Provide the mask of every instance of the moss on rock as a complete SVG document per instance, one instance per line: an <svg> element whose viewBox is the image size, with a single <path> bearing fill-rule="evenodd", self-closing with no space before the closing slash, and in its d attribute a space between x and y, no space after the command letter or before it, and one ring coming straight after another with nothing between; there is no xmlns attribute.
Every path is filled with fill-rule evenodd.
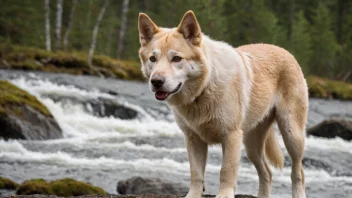
<svg viewBox="0 0 352 198"><path fill-rule="evenodd" d="M107 194L104 190L100 188L83 182L77 181L73 179L67 178L64 179L55 181L54 181L50 183L52 190L56 196L77 196L81 195L100 194Z"/></svg>
<svg viewBox="0 0 352 198"><path fill-rule="evenodd" d="M20 185L16 191L16 195L25 195L38 194L53 195L66 197L71 196L91 195L94 194L108 194L104 190L100 188L83 182L68 178L64 178L66 179L57 180L50 182L48 182L42 179L37 179L25 181L24 183Z"/></svg>
<svg viewBox="0 0 352 198"><path fill-rule="evenodd" d="M7 178L1 177L0 178L0 189L16 189L18 185L18 184Z"/></svg>
<svg viewBox="0 0 352 198"><path fill-rule="evenodd" d="M5 69L13 69L32 70L49 72L60 73L64 73L86 75L103 75L107 77L112 77L131 80L143 80L139 64L139 62L118 60L106 56L100 55L94 56L92 62L96 69L90 68L87 62L88 58L87 53L77 52L67 52L61 51L51 52L36 48L12 45L0 45L0 68Z"/></svg>
<svg viewBox="0 0 352 198"><path fill-rule="evenodd" d="M325 98L329 98L345 100L352 100L352 84L344 82L332 80L320 77L314 76L310 76L307 78L307 82L309 87L309 91L310 97Z"/></svg>
<svg viewBox="0 0 352 198"><path fill-rule="evenodd" d="M50 116L51 118L51 115L47 108L33 96L27 92L21 89L7 81L0 80L0 115L16 114L17 115L21 114L21 111L17 108L20 106L27 105L37 110L46 116Z"/></svg>
<svg viewBox="0 0 352 198"><path fill-rule="evenodd" d="M25 91L19 88L7 81L0 81L0 126L1 130L0 137L6 139L23 139L38 140L53 139L62 138L62 131L54 118L46 107L32 95Z"/></svg>
<svg viewBox="0 0 352 198"><path fill-rule="evenodd" d="M23 183L17 188L16 193L18 195L25 195L40 194L49 195L53 195L53 192L49 184L45 180L41 179L31 179L33 180L28 180Z"/></svg>

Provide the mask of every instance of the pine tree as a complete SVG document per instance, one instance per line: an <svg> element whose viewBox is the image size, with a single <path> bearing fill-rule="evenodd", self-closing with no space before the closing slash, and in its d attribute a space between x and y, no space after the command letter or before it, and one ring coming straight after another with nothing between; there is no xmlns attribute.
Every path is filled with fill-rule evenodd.
<svg viewBox="0 0 352 198"><path fill-rule="evenodd" d="M312 57L310 63L310 69L314 70L318 75L323 75L332 78L334 77L335 73L336 56L339 49L339 44L338 46L333 30L332 32L331 19L331 14L326 6L322 3L320 3L316 11L316 14L313 19L313 24L311 32L312 36L312 46L313 52Z"/></svg>
<svg viewBox="0 0 352 198"><path fill-rule="evenodd" d="M289 49L293 54L302 68L305 74L309 73L309 63L312 53L312 40L310 32L310 25L309 23L306 19L302 10L296 14L295 19L293 23L290 41Z"/></svg>

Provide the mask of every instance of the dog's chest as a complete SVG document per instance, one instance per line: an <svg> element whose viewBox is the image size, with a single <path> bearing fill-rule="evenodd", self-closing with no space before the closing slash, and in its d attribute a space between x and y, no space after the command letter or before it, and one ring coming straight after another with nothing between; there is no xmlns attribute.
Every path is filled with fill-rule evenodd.
<svg viewBox="0 0 352 198"><path fill-rule="evenodd" d="M228 133L231 129L233 124L233 119L229 119L232 111L231 108L225 108L221 106L216 107L218 108L198 108L194 107L179 109L174 109L174 111L178 120L178 124L184 132L190 132L184 130L191 129L191 132L196 133L204 141L210 144L220 143L222 138L224 134Z"/></svg>

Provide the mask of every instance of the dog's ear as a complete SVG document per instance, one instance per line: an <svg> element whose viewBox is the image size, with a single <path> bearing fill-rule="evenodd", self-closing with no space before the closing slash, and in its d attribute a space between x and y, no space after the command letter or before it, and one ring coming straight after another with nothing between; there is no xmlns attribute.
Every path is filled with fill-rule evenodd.
<svg viewBox="0 0 352 198"><path fill-rule="evenodd" d="M181 22L176 30L182 34L183 34L184 38L188 40L190 42L195 45L199 45L201 42L201 29L199 24L194 13L190 10L191 11L186 12L181 21Z"/></svg>
<svg viewBox="0 0 352 198"><path fill-rule="evenodd" d="M143 13L139 13L138 22L139 38L140 36L140 43L142 46L145 45L151 41L154 35L155 34L159 31L157 25L151 20L149 16Z"/></svg>

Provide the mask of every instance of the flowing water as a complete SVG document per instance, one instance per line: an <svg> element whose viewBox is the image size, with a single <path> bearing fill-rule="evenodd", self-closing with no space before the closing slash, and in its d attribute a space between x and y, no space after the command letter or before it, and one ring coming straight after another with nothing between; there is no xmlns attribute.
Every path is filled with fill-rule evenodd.
<svg viewBox="0 0 352 198"><path fill-rule="evenodd" d="M9 141L0 140L0 176L8 177L17 182L22 182L27 179L40 178L51 180L69 177L88 182L101 187L110 193L116 194L116 185L118 181L134 176L149 176L182 183L189 185L189 165L181 131L177 127L170 111L165 104L155 100L153 95L149 93L147 85L142 83L103 79L93 77L73 76L60 74L30 73L11 71L0 71L0 78L7 79L16 85L36 96L51 112L63 130L64 138L56 140L34 141L13 140ZM352 142L348 142L338 138L332 139L325 139L310 137L306 139L306 148L305 157L303 161L305 170L307 197L313 198L352 197ZM98 117L82 103L53 99L53 95L62 98L75 98L79 100L94 99L113 99L138 112L138 116L131 120L124 120L113 117ZM345 117L352 118L352 102L330 101L315 99L311 99L309 116L308 127L330 117ZM221 165L221 148L217 146L212 146L209 151L206 175L206 192L210 194L217 194L219 183L219 172ZM242 156L238 182L237 193L251 194L255 195L258 187L258 180L256 171L252 164L248 162L242 149ZM285 167L281 170L273 170L273 198L291 198L290 161L285 150ZM282 149L284 148L281 138L279 138Z"/></svg>

